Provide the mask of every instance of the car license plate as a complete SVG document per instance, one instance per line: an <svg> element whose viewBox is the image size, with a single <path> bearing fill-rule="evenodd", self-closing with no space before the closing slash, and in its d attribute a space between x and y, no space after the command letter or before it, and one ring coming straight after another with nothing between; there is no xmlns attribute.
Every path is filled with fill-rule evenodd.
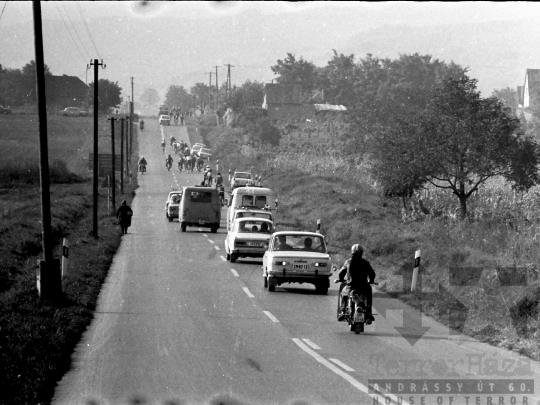
<svg viewBox="0 0 540 405"><path fill-rule="evenodd" d="M354 319L355 322L364 322L364 313L359 311L358 310L355 314Z"/></svg>
<svg viewBox="0 0 540 405"><path fill-rule="evenodd" d="M309 266L306 264L294 264L293 267L294 269L303 270L307 270Z"/></svg>
<svg viewBox="0 0 540 405"><path fill-rule="evenodd" d="M200 225L204 225L205 224L205 220L200 220L198 221Z"/></svg>
<svg viewBox="0 0 540 405"><path fill-rule="evenodd" d="M258 242L247 242L247 246L255 247L259 247L262 246L262 243Z"/></svg>

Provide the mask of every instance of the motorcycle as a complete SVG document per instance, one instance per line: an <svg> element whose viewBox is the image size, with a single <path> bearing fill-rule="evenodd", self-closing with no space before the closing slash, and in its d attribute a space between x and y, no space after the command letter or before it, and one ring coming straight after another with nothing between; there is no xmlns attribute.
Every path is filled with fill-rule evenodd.
<svg viewBox="0 0 540 405"><path fill-rule="evenodd" d="M166 162L166 166L168 171L170 171L170 170L172 166L173 165L169 162Z"/></svg>
<svg viewBox="0 0 540 405"><path fill-rule="evenodd" d="M140 129L141 131L144 130L144 121L141 121L140 124Z"/></svg>
<svg viewBox="0 0 540 405"><path fill-rule="evenodd" d="M146 171L146 165L140 165L139 167L139 171L144 174Z"/></svg>
<svg viewBox="0 0 540 405"><path fill-rule="evenodd" d="M364 324L371 324L371 320L366 320L366 315L368 307L366 296L355 292L354 294L349 294L347 298L347 304L343 319L350 325L350 331L354 331L356 335L364 332ZM338 317L341 313L340 301L341 299L341 291L345 285L345 283L337 278L333 283L342 283L338 296L338 306L337 311ZM377 285L379 284L374 282L369 284Z"/></svg>

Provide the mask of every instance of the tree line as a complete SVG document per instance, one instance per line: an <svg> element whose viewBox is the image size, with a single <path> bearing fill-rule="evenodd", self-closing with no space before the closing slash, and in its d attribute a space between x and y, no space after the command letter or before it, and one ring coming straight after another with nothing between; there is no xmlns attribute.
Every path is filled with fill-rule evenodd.
<svg viewBox="0 0 540 405"><path fill-rule="evenodd" d="M5 68L0 64L0 105L18 106L33 105L37 105L36 80L36 65L33 59L20 69ZM99 79L98 84L98 107L101 112L108 112L122 103L122 99L121 95L122 89L117 82L113 82L106 79ZM46 98L49 106L54 104L61 98L61 91L46 87L53 75L49 67L45 65ZM87 93L82 105L69 105L69 107L83 107L88 108L93 106L94 102L94 84L92 81L87 87Z"/></svg>

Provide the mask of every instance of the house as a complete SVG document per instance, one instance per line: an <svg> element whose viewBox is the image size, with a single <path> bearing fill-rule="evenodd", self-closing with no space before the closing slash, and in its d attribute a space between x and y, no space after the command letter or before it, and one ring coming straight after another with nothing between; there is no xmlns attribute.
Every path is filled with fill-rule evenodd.
<svg viewBox="0 0 540 405"><path fill-rule="evenodd" d="M521 120L525 122L529 122L532 120L534 111L540 111L540 69L527 69L524 81L524 86L517 86L518 100L518 108L516 109L516 113Z"/></svg>
<svg viewBox="0 0 540 405"><path fill-rule="evenodd" d="M67 107L82 107L87 105L88 95L89 88L82 80L75 76L64 75L60 76L46 76L46 89L48 104L53 105L59 109L63 109Z"/></svg>
<svg viewBox="0 0 540 405"><path fill-rule="evenodd" d="M305 119L314 116L315 110L313 104L302 103L302 90L301 86L296 84L292 85L282 84L266 83L264 90L264 99L262 107L268 111L268 119L275 121L288 121Z"/></svg>

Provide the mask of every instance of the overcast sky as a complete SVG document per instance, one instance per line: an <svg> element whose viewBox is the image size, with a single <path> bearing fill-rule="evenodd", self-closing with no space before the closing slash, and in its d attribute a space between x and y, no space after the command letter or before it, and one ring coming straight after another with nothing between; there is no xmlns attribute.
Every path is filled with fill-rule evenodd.
<svg viewBox="0 0 540 405"><path fill-rule="evenodd" d="M118 82L125 90L129 88L129 77L134 76L139 87L155 87L163 95L168 84L183 84L188 88L198 81L207 83L213 65L234 64L233 83L240 84L247 79L267 81L274 77L269 67L291 51L319 65L324 64L332 49L340 50L354 35L380 27L395 27L402 25L417 27L513 20L533 20L540 24L540 2L382 2L319 2L297 3L273 2L116 2L112 1L80 2L58 2L42 2L46 62L54 74L65 74L77 76L87 82L86 64L99 53L107 65L107 69L101 71L99 76ZM32 2L0 1L0 64L12 68L19 68L34 58ZM449 51L442 56L466 66L479 62L461 59L464 54L453 54ZM525 68L538 68L536 60L529 55L517 68L524 72ZM507 71L509 85L514 87L518 73ZM529 41L536 46L538 38L509 38L514 41ZM486 44L495 55L498 44L494 42ZM225 76L225 69L221 67L220 84ZM262 27L265 22L276 25ZM485 52L485 38L481 39L482 44ZM489 77L490 72L479 72ZM403 51L396 47L395 54ZM233 43L236 35L238 43Z"/></svg>

